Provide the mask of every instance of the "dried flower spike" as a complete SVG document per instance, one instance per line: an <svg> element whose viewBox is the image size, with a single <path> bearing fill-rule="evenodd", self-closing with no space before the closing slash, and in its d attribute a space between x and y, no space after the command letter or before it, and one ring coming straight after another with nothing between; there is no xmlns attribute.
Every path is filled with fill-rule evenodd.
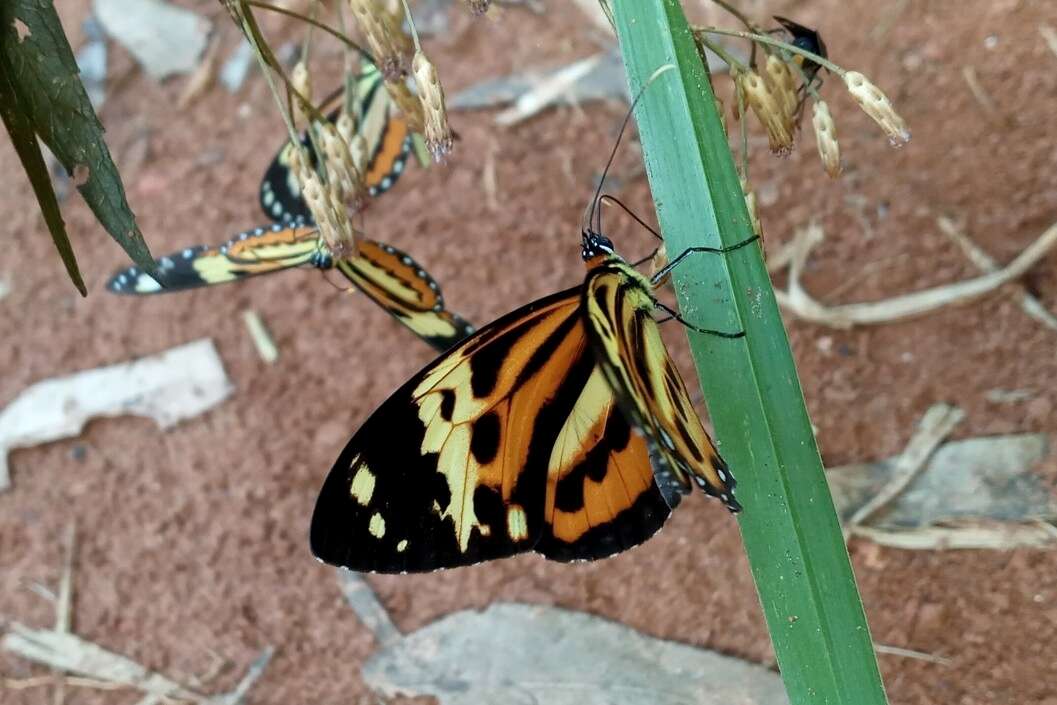
<svg viewBox="0 0 1057 705"><path fill-rule="evenodd" d="M764 237L761 222L759 216L756 195L745 179L741 179L741 184L752 228L755 235L759 237L762 243Z"/></svg>
<svg viewBox="0 0 1057 705"><path fill-rule="evenodd" d="M785 116L785 112L763 79L752 70L737 72L735 79L744 96L745 100L767 131L771 151L781 156L787 155L792 149L794 138Z"/></svg>
<svg viewBox="0 0 1057 705"><path fill-rule="evenodd" d="M794 118L797 112L799 101L796 84L793 74L788 64L775 54L767 55L765 70L770 90L783 110L787 121L789 130L792 131Z"/></svg>
<svg viewBox="0 0 1057 705"><path fill-rule="evenodd" d="M349 143L349 149L353 163L359 173L364 174L368 164L368 144L365 137L361 134L357 132Z"/></svg>
<svg viewBox="0 0 1057 705"><path fill-rule="evenodd" d="M835 124L826 103L819 99L814 102L812 123L821 160L827 174L833 178L839 177L842 169L839 145L835 128Z"/></svg>
<svg viewBox="0 0 1057 705"><path fill-rule="evenodd" d="M379 0L348 0L350 9L365 38L375 58L375 63L387 80L395 80L403 76L412 47L411 41L395 18Z"/></svg>
<svg viewBox="0 0 1057 705"><path fill-rule="evenodd" d="M348 203L353 212L360 212L367 206L368 194L361 171L357 168L347 143L334 125L328 123L321 128L323 148L326 164L326 169L335 199L343 203Z"/></svg>
<svg viewBox="0 0 1057 705"><path fill-rule="evenodd" d="M453 144L453 136L447 121L443 89L439 81L436 69L423 52L417 51L413 57L412 67L425 118L425 128L424 133L426 145L436 161L442 163L447 155L451 152Z"/></svg>
<svg viewBox="0 0 1057 705"><path fill-rule="evenodd" d="M425 122L422 102L410 90L405 80L401 78L396 80L386 80L386 87L391 97L404 116L409 128L413 132L423 132Z"/></svg>
<svg viewBox="0 0 1057 705"><path fill-rule="evenodd" d="M317 175L309 172L301 190L303 198L313 216L320 234L335 259L347 259L356 255L357 249L351 225L345 207L330 190L323 187Z"/></svg>
<svg viewBox="0 0 1057 705"><path fill-rule="evenodd" d="M904 121L895 111L886 95L862 74L858 72L846 72L843 76L843 80L852 96L867 114L884 130L893 146L898 146L909 141L911 135Z"/></svg>
<svg viewBox="0 0 1057 705"><path fill-rule="evenodd" d="M357 133L355 121L348 113L342 111L335 123L338 133L351 148L352 141Z"/></svg>
<svg viewBox="0 0 1057 705"><path fill-rule="evenodd" d="M650 269L650 275L651 279L664 269L669 263L665 244L663 242L654 252L651 258ZM655 286L660 287L667 283L670 279L671 274L669 270L660 280L656 282Z"/></svg>
<svg viewBox="0 0 1057 705"><path fill-rule="evenodd" d="M482 15L486 14L491 4L491 0L464 0L464 2L469 8L474 15Z"/></svg>
<svg viewBox="0 0 1057 705"><path fill-rule="evenodd" d="M306 64L302 59L294 66L291 76L291 83L296 91L301 96L308 102L312 103L312 80ZM300 101L295 98L294 103L296 113L308 124L312 121L311 115L304 110Z"/></svg>

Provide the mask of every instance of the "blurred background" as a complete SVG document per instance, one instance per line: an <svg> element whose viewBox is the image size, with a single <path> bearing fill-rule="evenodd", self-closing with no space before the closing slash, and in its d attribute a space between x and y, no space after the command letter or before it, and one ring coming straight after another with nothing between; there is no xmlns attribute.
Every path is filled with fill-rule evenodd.
<svg viewBox="0 0 1057 705"><path fill-rule="evenodd" d="M344 444L370 411L434 355L362 295L341 291L317 270L299 270L164 297L120 298L103 289L108 276L129 263L72 189L61 205L90 295L81 299L65 275L9 141L0 139L0 199L5 245L0 250L0 406L40 380L153 355L200 338L212 339L234 391L220 405L164 430L139 415L93 420L79 435L10 454L11 487L0 493L0 620L41 628L53 626L69 525L77 526L71 627L78 636L205 692L229 691L265 645L277 652L245 700L252 703L377 703L359 668L378 645L344 600L332 569L316 562L307 548L308 523L317 491ZM897 519L850 532L849 548L892 703L1057 703L1051 643L1057 641L1057 577L1051 487L1057 472L1050 444L1057 414L1057 328L1038 309L1057 311L1057 256L1051 255L989 294L904 320L840 329L786 311L787 327L826 467L862 464L900 456L936 403L954 406L965 415L933 444L975 441L949 457L952 475L914 485ZM791 156L774 157L755 118L749 120L751 175L777 289L791 284L782 260L805 230L826 235L811 251L797 282L823 306L876 301L981 275L956 238L968 238L1002 267L1057 221L1057 16L1047 4L1021 1L944 3L745 0L737 7L764 27L781 14L820 31L834 62L867 75L888 94L914 135L908 146L895 150L831 74L821 88L836 122L845 173L833 181L822 170L807 115ZM558 104L511 123L510 104L470 110L486 82L502 78L507 92L539 85L546 73L595 56L604 63L615 39L577 4L543 0L501 6L476 19L459 2L412 2L425 47L440 71L458 140L446 166L410 166L392 191L370 205L362 224L369 236L408 251L442 284L447 305L477 325L582 279L578 227L626 109L620 67L563 91ZM106 57L100 116L138 222L155 256L223 240L267 221L258 204L259 179L286 135L267 86L252 63L238 81L240 36L218 2L176 2L200 17L208 38L189 70L156 81L119 41L91 30L92 1L65 0L56 6L75 51L95 42ZM701 647L774 669L773 655L735 522L716 502L690 497L646 545L601 562L561 566L532 555L423 576L370 576L367 581L400 631L409 632L458 610L509 601L559 606L613 619L647 635ZM3 703L52 702L50 671L0 650ZM609 190L650 223L654 214L634 138L623 143L610 174ZM336 42L319 40L312 48L317 97L340 85L342 54ZM304 35L300 22L261 11L257 19L282 57L294 55ZM650 234L611 213L614 241L629 259L652 251ZM67 684L66 703L139 703L143 693ZM259 314L279 351L275 363L262 361L243 320L247 309ZM701 23L736 28L738 23L709 2L686 1L687 13ZM686 375L692 371L682 332L672 325L665 332ZM877 481L875 465L839 484L851 495ZM941 512L947 492L966 500L953 515ZM204 72L217 72L222 80L191 91ZM729 77L716 74L717 93L729 97ZM1035 445L990 444L1010 435Z"/></svg>

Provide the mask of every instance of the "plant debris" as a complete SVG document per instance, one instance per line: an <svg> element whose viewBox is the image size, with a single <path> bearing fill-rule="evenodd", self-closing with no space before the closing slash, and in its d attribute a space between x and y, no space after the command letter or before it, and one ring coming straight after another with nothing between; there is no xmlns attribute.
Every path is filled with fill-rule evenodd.
<svg viewBox="0 0 1057 705"><path fill-rule="evenodd" d="M82 24L83 32L88 41L77 51L75 58L80 73L80 77L93 108L98 111L105 101L105 95L107 68L107 47L103 29L99 21L93 16L89 16Z"/></svg>
<svg viewBox="0 0 1057 705"><path fill-rule="evenodd" d="M550 705L587 705L616 702L626 705L723 704L785 705L788 701L778 674L765 667L706 650L649 637L623 625L591 615L545 606L497 603L480 612L471 610L456 612L402 638L361 576L344 570L339 575L347 598L360 618L377 636L381 648L363 665L363 680L381 696L433 696L443 705L468 705L480 703L546 703Z"/></svg>
<svg viewBox="0 0 1057 705"><path fill-rule="evenodd" d="M229 92L234 94L240 89L248 74L249 69L254 59L253 47L243 38L236 48L224 63L220 71L219 78L220 82Z"/></svg>
<svg viewBox="0 0 1057 705"><path fill-rule="evenodd" d="M455 95L448 103L448 108L456 110L483 109L513 105L495 116L496 124L508 126L521 122L548 108L561 104L580 105L591 101L608 100L629 101L627 83L619 51L612 49L551 69L530 68L524 71L477 83ZM709 70L714 73L727 71L727 65L709 52Z"/></svg>
<svg viewBox="0 0 1057 705"><path fill-rule="evenodd" d="M234 690L217 696L206 696L147 669L136 662L102 648L71 633L72 617L73 567L75 547L75 527L71 524L66 535L66 552L58 595L54 595L40 585L38 591L56 603L56 624L53 630L35 630L13 621L0 643L3 649L26 659L51 667L55 674L53 678L41 679L34 678L21 682L5 681L5 687L19 689L55 683L56 689L52 702L63 703L65 686L71 685L104 689L131 687L147 693L136 705L156 705L176 698L203 705L238 705L256 680L260 677L274 653L274 647L267 646L252 664ZM66 677L64 673L76 673L81 677Z"/></svg>
<svg viewBox="0 0 1057 705"><path fill-rule="evenodd" d="M267 329L258 313L252 310L245 310L242 315L251 338L259 355L263 361L269 364L274 364L278 358L278 350Z"/></svg>
<svg viewBox="0 0 1057 705"><path fill-rule="evenodd" d="M76 436L89 419L102 416L138 415L153 418L163 430L185 419L201 414L227 398L233 389L211 339L201 339L149 357L45 380L30 386L0 412L0 492L10 485L7 457L10 450Z"/></svg>
<svg viewBox="0 0 1057 705"><path fill-rule="evenodd" d="M905 460L899 456L875 462L854 464L828 469L827 476L838 513L850 534L886 545L911 549L1046 547L1057 547L1057 501L1031 468L1048 454L1046 434L1023 434L965 439L941 444L930 457L922 459L929 447L954 424L957 416L948 408L928 413L920 431L908 445L912 458ZM898 478L906 477L906 469L921 460L922 469L907 479L904 487L880 504L874 501ZM866 513L863 509L877 505Z"/></svg>
<svg viewBox="0 0 1057 705"><path fill-rule="evenodd" d="M128 50L152 78L159 81L171 75L191 73L198 65L199 59L206 47L211 24L207 19L193 12L160 0L93 0L94 13L108 34Z"/></svg>
<svg viewBox="0 0 1057 705"><path fill-rule="evenodd" d="M1009 264L981 276L878 301L828 306L811 297L801 286L800 278L811 251L825 240L825 236L819 224L812 223L797 231L787 251L783 249L781 259L789 265L789 279L786 291L775 288L775 297L780 305L802 319L830 327L847 329L857 325L880 324L924 314L942 307L975 299L1019 278L1047 254L1057 243L1057 222L1050 226Z"/></svg>

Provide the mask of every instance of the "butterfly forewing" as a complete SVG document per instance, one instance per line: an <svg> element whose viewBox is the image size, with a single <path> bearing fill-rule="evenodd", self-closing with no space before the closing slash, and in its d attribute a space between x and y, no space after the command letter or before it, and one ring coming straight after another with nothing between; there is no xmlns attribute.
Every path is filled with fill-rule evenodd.
<svg viewBox="0 0 1057 705"><path fill-rule="evenodd" d="M655 305L649 283L625 263L615 259L591 270L583 288L582 299L588 331L600 363L623 410L649 438L651 450L658 460L659 483L676 481L688 489L692 478L706 493L719 497L733 512L741 508L733 497L734 480L696 414L684 383L668 353L652 315Z"/></svg>
<svg viewBox="0 0 1057 705"><path fill-rule="evenodd" d="M660 528L670 509L653 481L645 442L630 430L599 371L583 325L577 288L537 301L485 327L423 370L378 408L354 436L325 481L313 518L311 538L314 553L324 561L364 571L403 572L466 565L533 549L558 560L602 557L642 542ZM393 442L393 429L399 429L400 441Z"/></svg>

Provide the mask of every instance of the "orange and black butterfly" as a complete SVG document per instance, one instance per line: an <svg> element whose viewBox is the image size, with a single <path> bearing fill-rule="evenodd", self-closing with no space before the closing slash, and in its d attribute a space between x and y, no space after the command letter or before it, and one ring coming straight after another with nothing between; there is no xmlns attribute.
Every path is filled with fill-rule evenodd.
<svg viewBox="0 0 1057 705"><path fill-rule="evenodd" d="M369 240L360 243L357 256L337 261L330 254L314 226L298 223L287 227L279 224L244 232L219 247L195 246L159 259L153 276L134 266L120 271L109 280L107 287L111 292L123 294L151 294L183 290L239 280L251 276L302 266L338 270L356 287L426 342L442 352L473 331L473 327L458 315L447 310L439 287L432 277L407 254L389 245Z"/></svg>
<svg viewBox="0 0 1057 705"><path fill-rule="evenodd" d="M614 252L611 241L587 228L582 232L582 255L589 271L583 284L526 305L480 329L412 377L368 418L345 447L322 487L311 523L311 548L319 560L360 571L411 572L467 565L531 550L558 561L602 558L644 542L660 528L681 496L696 485L735 512L741 508L734 495L735 480L697 417L685 386L662 341L654 310L664 307L652 292L669 268L648 280Z"/></svg>
<svg viewBox="0 0 1057 705"><path fill-rule="evenodd" d="M412 135L404 118L399 113L387 91L381 73L365 56L362 60L363 69L356 79L356 91L352 114L358 133L364 136L368 150L368 161L364 180L370 196L377 196L391 188L403 173L412 150ZM291 223L300 220L312 223L312 216L301 196L300 186L290 167L294 144L287 140L267 168L260 187L259 202L266 216L277 223ZM332 122L340 115L337 107L344 98L343 93L336 93L321 108ZM317 165L315 150L311 148L308 134L303 134L301 144L307 151L311 168L315 169Z"/></svg>

